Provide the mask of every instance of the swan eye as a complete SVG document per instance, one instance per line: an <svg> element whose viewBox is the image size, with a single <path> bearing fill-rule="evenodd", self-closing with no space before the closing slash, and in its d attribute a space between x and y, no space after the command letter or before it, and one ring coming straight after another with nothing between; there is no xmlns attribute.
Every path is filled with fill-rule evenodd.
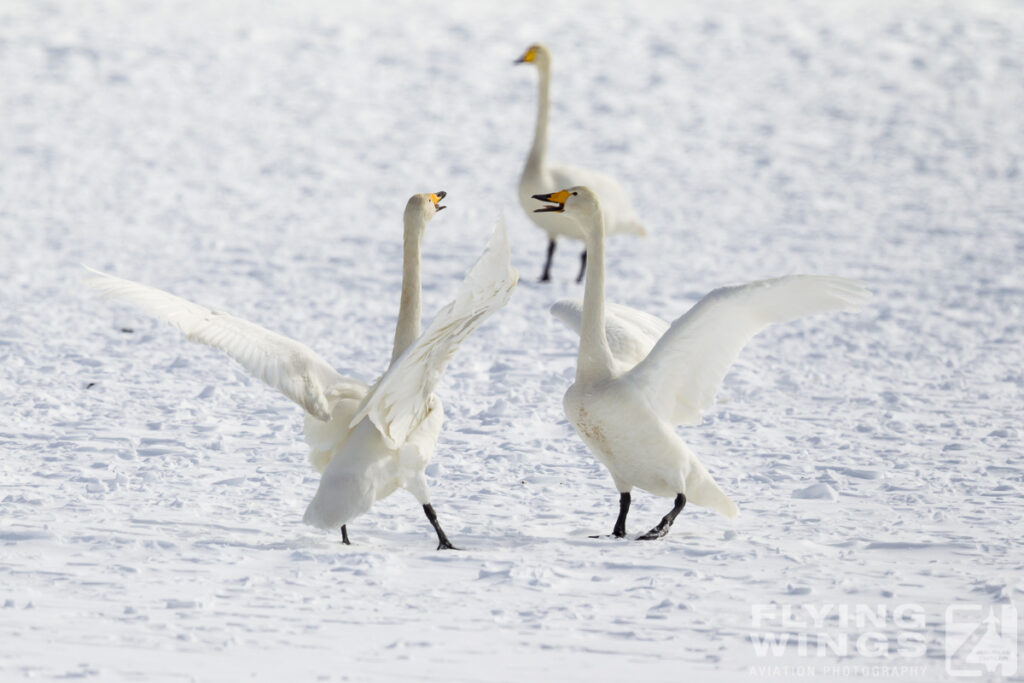
<svg viewBox="0 0 1024 683"><path fill-rule="evenodd" d="M571 196L577 196L578 193L574 191L574 192L570 193L573 195Z"/></svg>

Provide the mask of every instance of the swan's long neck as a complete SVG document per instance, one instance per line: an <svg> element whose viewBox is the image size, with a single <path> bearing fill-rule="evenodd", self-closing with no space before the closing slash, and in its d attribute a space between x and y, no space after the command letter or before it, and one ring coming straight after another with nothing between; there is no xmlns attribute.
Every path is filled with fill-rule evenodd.
<svg viewBox="0 0 1024 683"><path fill-rule="evenodd" d="M584 232L588 266L585 285L582 315L581 334L577 365L577 381L584 380L594 381L608 377L611 373L613 359L606 335L604 280L605 276L604 249L604 218L599 211L591 219L594 223L594 229Z"/></svg>
<svg viewBox="0 0 1024 683"><path fill-rule="evenodd" d="M405 223L403 257L403 273L400 305L394 340L392 363L420 336L421 314L421 243L425 225L420 224L415 218L407 218Z"/></svg>
<svg viewBox="0 0 1024 683"><path fill-rule="evenodd" d="M547 133L549 106L550 66L546 64L538 64L538 70L539 78L538 107L533 145L528 158L527 166L539 170L543 167L546 155Z"/></svg>

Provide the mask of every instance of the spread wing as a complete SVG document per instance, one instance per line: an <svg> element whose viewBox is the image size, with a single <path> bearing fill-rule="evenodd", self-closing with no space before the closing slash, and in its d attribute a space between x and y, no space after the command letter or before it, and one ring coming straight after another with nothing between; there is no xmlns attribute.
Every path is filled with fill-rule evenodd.
<svg viewBox="0 0 1024 683"><path fill-rule="evenodd" d="M511 266L508 240L504 220L500 218L487 247L467 274L453 301L441 310L417 340L410 345L381 378L351 422L353 426L368 415L384 436L395 445L402 445L410 433L426 416L430 397L444 370L462 342L490 315L506 304L518 279L518 274Z"/></svg>
<svg viewBox="0 0 1024 683"><path fill-rule="evenodd" d="M644 359L664 333L669 329L669 324L661 319L642 311L620 304L606 303L606 335L613 357L630 369ZM551 314L579 335L582 325L582 301L567 299L554 303L550 310Z"/></svg>
<svg viewBox="0 0 1024 683"><path fill-rule="evenodd" d="M646 394L653 409L662 419L678 424L699 424L701 412L710 407L726 373L748 341L769 324L788 321L820 312L858 308L871 294L857 281L834 277L797 275L715 289L673 323L644 360L625 375Z"/></svg>
<svg viewBox="0 0 1024 683"><path fill-rule="evenodd" d="M297 403L310 414L323 421L331 419L327 392L338 383L359 381L343 378L311 349L302 344L247 321L186 300L158 289L86 268L94 275L86 280L87 285L105 297L126 301L175 326L190 340L219 349L243 365L249 372Z"/></svg>

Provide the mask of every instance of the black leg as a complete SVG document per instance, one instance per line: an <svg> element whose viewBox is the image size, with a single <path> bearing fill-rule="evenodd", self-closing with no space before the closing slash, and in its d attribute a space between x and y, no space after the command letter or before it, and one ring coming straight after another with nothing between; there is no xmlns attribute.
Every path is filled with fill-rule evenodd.
<svg viewBox="0 0 1024 683"><path fill-rule="evenodd" d="M346 525L341 525L341 529L343 544L347 545L351 545L347 532Z"/></svg>
<svg viewBox="0 0 1024 683"><path fill-rule="evenodd" d="M545 264L542 275L539 282L546 282L550 280L550 270L556 246L556 242L554 238L551 238L549 242Z"/></svg>
<svg viewBox="0 0 1024 683"><path fill-rule="evenodd" d="M581 264L579 273L576 282L579 283L583 281L585 275L587 263L587 253L585 249L581 255Z"/></svg>
<svg viewBox="0 0 1024 683"><path fill-rule="evenodd" d="M626 519L631 501L631 496L630 492L622 492L620 495L620 509L618 517L614 527L612 535L617 538L623 538L626 534Z"/></svg>
<svg viewBox="0 0 1024 683"><path fill-rule="evenodd" d="M426 515L436 532L439 540L438 550L445 549L458 549L453 546L440 526L438 522L436 514L431 504L422 505Z"/></svg>
<svg viewBox="0 0 1024 683"><path fill-rule="evenodd" d="M665 536L675 519L682 510L686 502L685 494L679 493L675 499L673 508L660 522L657 526L636 539L639 540L653 540Z"/></svg>
<svg viewBox="0 0 1024 683"><path fill-rule="evenodd" d="M625 523L631 501L631 496L630 492L620 492L620 501L619 499L620 508L618 516L611 536L617 538L621 538L625 537L626 533ZM599 535L597 536L591 536L591 538L603 538Z"/></svg>

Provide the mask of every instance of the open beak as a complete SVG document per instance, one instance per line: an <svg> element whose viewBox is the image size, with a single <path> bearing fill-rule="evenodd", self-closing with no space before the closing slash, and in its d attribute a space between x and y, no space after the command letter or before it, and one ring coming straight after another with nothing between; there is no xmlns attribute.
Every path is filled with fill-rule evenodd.
<svg viewBox="0 0 1024 683"><path fill-rule="evenodd" d="M438 191L438 192L431 194L430 198L435 207L436 212L447 208L446 206L442 206L439 204L441 200L445 198L447 193L444 191Z"/></svg>
<svg viewBox="0 0 1024 683"><path fill-rule="evenodd" d="M554 206L549 205L541 208L535 209L534 213L545 212L555 212L562 213L565 209L565 203L570 195L569 190L563 190L549 194L536 194L531 197L543 202L551 202L555 204Z"/></svg>

